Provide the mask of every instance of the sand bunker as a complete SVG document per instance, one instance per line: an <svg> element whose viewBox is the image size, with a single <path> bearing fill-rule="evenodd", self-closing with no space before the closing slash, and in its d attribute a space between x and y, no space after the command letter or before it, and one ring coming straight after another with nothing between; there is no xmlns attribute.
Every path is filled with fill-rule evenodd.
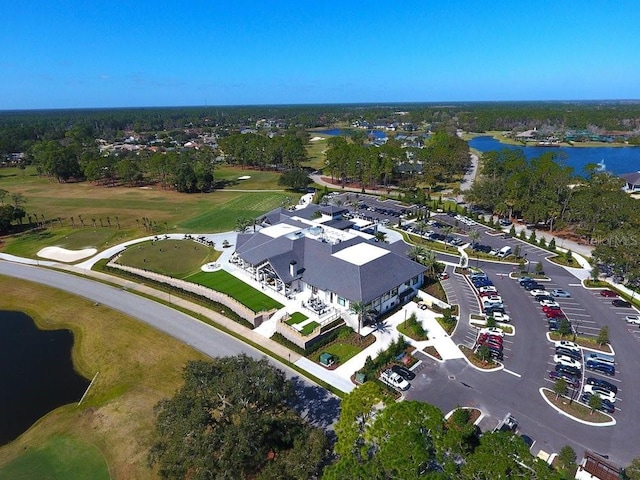
<svg viewBox="0 0 640 480"><path fill-rule="evenodd" d="M242 176L238 177L238 180L247 180L251 178L251 176L245 175L246 176Z"/></svg>
<svg viewBox="0 0 640 480"><path fill-rule="evenodd" d="M313 142L321 140L323 140L326 138L317 136L312 138L311 137L310 141Z"/></svg>
<svg viewBox="0 0 640 480"><path fill-rule="evenodd" d="M59 247L46 247L37 252L38 257L49 259L62 262L74 262L94 255L98 251L94 248L89 248L81 250L69 250Z"/></svg>
<svg viewBox="0 0 640 480"><path fill-rule="evenodd" d="M201 266L201 270L205 272L211 272L216 271L222 268L222 265L219 263L208 263L206 264Z"/></svg>

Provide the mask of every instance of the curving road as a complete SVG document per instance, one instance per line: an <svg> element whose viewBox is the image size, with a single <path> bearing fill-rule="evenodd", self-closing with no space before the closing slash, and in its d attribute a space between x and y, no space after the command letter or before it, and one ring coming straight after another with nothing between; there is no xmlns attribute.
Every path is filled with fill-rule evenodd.
<svg viewBox="0 0 640 480"><path fill-rule="evenodd" d="M257 360L266 356L262 352L215 328L176 310L130 292L82 277L62 272L29 265L0 261L0 274L50 286L80 296L122 312L151 326L187 344L211 357L231 356L243 353ZM294 382L298 400L294 406L299 413L303 414L310 423L325 428L330 427L336 421L339 414L339 400L327 391L303 377L276 360L266 357L275 366L283 371Z"/></svg>

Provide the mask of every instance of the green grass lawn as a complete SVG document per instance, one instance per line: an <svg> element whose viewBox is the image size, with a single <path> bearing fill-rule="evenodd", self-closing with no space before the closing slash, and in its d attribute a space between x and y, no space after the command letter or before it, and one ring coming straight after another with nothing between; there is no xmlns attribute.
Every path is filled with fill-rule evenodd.
<svg viewBox="0 0 640 480"><path fill-rule="evenodd" d="M228 295L255 312L267 311L273 309L281 309L283 305L230 274L222 269L214 272L199 272L184 279L190 282L199 284Z"/></svg>
<svg viewBox="0 0 640 480"><path fill-rule="evenodd" d="M337 362L343 364L361 351L363 349L352 344L336 342L321 350L320 354L321 353L329 353L336 357L337 357Z"/></svg>
<svg viewBox="0 0 640 480"><path fill-rule="evenodd" d="M0 478L16 480L83 480L87 479L98 480L111 478L107 464L98 448L77 438L57 435L52 437L43 445L27 449L25 453L4 466L0 467Z"/></svg>
<svg viewBox="0 0 640 480"><path fill-rule="evenodd" d="M168 239L152 242L145 242L129 246L122 254L118 261L119 264L140 268L178 278L184 278L200 271L200 267L205 264L217 260L222 253L212 248L190 240L176 240Z"/></svg>
<svg viewBox="0 0 640 480"><path fill-rule="evenodd" d="M302 322L308 319L309 318L305 315L299 312L294 312L286 322L289 325L294 325Z"/></svg>
<svg viewBox="0 0 640 480"><path fill-rule="evenodd" d="M250 179L224 189L202 194L183 194L154 185L142 188L123 186L108 187L95 185L89 182L60 184L48 178L38 176L32 166L22 170L7 168L0 171L0 188L12 194L21 194L26 201L24 208L29 217L47 221L46 235L24 235L5 238L3 251L17 255L33 257L38 250L46 246L60 246L73 249L91 246L99 250L119 242L156 233L213 233L233 230L238 217L257 217L281 205L287 196L295 204L300 196L276 186L279 173L237 169L222 166L217 173L231 177L250 175ZM143 218L149 219L153 225L153 231L144 228ZM235 190L264 190L277 189L271 192L230 191Z"/></svg>
<svg viewBox="0 0 640 480"><path fill-rule="evenodd" d="M311 322L303 327L300 333L305 336L311 334L318 326L319 328L319 323L315 322L316 321L311 321Z"/></svg>

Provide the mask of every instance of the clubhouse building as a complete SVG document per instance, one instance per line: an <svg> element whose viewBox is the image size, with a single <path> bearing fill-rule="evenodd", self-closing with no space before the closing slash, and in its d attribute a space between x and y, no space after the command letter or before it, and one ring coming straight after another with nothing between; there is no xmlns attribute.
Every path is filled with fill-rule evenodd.
<svg viewBox="0 0 640 480"><path fill-rule="evenodd" d="M317 318L331 320L349 313L352 302L360 302L365 306L366 318L372 320L391 309L406 302L414 296L423 283L425 267L407 258L404 251L409 247L401 241L395 246L376 241L374 236L358 230L358 226L341 217L346 210L339 207L311 205L303 209L294 211L282 209L272 211L262 219L262 228L254 233L239 234L231 261L264 289L271 289L298 302L305 313L315 314Z"/></svg>

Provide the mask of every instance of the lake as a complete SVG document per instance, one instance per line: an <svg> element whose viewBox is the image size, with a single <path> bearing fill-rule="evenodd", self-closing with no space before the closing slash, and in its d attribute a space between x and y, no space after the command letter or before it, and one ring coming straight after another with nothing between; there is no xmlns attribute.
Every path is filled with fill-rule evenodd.
<svg viewBox="0 0 640 480"><path fill-rule="evenodd" d="M318 130L317 133L325 134L326 135L337 136L347 132L349 130L345 130L338 128L323 130ZM371 137L371 135L377 139L383 139L387 137L386 132L379 130L366 130L366 135ZM359 130L358 128L353 130Z"/></svg>
<svg viewBox="0 0 640 480"><path fill-rule="evenodd" d="M73 344L73 334L68 330L41 330L37 328L32 318L21 312L9 311L0 311L0 446L15 439L42 417L59 406L78 402L89 385L89 381L77 373L74 369L71 357L71 351Z"/></svg>
<svg viewBox="0 0 640 480"><path fill-rule="evenodd" d="M572 167L577 175L583 175L585 166L590 163L596 164L603 161L607 171L617 175L628 173L640 170L640 147L627 146L623 147L536 147L532 146L522 147L504 144L490 136L479 136L469 140L469 146L482 152L506 149L522 149L527 159L538 157L546 152L566 154L565 164Z"/></svg>

